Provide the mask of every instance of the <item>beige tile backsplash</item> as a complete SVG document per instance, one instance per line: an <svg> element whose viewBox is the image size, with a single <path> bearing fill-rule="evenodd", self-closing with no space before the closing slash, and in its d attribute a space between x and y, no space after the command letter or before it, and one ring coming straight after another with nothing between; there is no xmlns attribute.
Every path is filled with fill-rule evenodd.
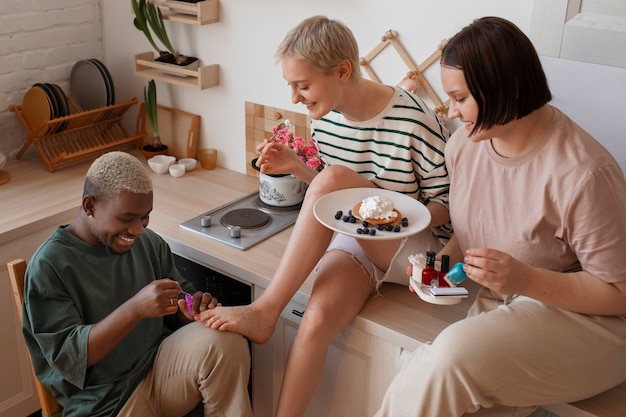
<svg viewBox="0 0 626 417"><path fill-rule="evenodd" d="M292 125L291 130L296 137L303 137L307 142L310 138L310 118L305 114L285 110L278 108L250 102L245 102L246 138L246 156L247 166L246 171L247 175L258 177L258 172L251 167L250 162L259 155L256 150L258 145L262 143L265 138L271 137L273 127L286 119L290 121Z"/></svg>

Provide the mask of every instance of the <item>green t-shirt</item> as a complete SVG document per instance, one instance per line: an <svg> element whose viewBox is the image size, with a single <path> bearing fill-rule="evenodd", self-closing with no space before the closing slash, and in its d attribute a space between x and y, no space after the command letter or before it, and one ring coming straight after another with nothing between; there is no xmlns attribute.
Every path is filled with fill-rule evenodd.
<svg viewBox="0 0 626 417"><path fill-rule="evenodd" d="M49 239L42 244L29 262L26 274L23 315L23 333L38 377L50 390L64 408L64 416L109 416L117 412L149 370L161 341L173 331L167 326L175 322L173 316L142 320L112 352L94 366L87 367L87 345L89 332L93 324L97 323L155 279L168 278L177 280L185 291L194 293L193 286L185 280L175 267L174 258L166 242L149 228L135 242L127 253L120 255L109 252L103 247L93 247L59 226Z"/></svg>

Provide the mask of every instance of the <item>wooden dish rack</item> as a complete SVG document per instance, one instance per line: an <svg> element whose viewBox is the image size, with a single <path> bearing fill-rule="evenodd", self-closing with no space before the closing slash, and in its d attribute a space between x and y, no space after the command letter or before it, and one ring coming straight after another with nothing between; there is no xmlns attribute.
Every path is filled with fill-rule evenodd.
<svg viewBox="0 0 626 417"><path fill-rule="evenodd" d="M50 173L54 171L57 167L99 155L108 151L134 146L138 148L142 147L145 132L139 131L131 136L122 123L123 117L130 107L138 102L136 98L120 103L86 111L80 111L72 99L68 96L70 115L46 121L37 131L33 132L26 121L20 105L11 105L10 110L16 113L27 134L27 138L25 143L16 155L16 159L20 159L29 146L33 143Z"/></svg>

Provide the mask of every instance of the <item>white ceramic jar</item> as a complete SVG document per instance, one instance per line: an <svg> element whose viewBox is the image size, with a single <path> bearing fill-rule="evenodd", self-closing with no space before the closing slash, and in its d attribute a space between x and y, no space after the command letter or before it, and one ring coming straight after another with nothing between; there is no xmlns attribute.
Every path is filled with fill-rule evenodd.
<svg viewBox="0 0 626 417"><path fill-rule="evenodd" d="M262 202L269 205L283 207L298 205L303 201L306 188L306 183L300 180L292 174L278 175L268 175L259 173L260 187L259 195Z"/></svg>

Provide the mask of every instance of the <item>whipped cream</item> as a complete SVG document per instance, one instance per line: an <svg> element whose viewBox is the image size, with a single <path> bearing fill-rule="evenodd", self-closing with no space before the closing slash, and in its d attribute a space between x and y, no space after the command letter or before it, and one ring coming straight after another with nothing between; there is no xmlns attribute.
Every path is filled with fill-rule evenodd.
<svg viewBox="0 0 626 417"><path fill-rule="evenodd" d="M380 196L371 196L373 197L368 197L362 200L359 210L359 215L363 218L386 220L391 220L395 218L397 214L394 210L394 205L392 200L388 198Z"/></svg>

